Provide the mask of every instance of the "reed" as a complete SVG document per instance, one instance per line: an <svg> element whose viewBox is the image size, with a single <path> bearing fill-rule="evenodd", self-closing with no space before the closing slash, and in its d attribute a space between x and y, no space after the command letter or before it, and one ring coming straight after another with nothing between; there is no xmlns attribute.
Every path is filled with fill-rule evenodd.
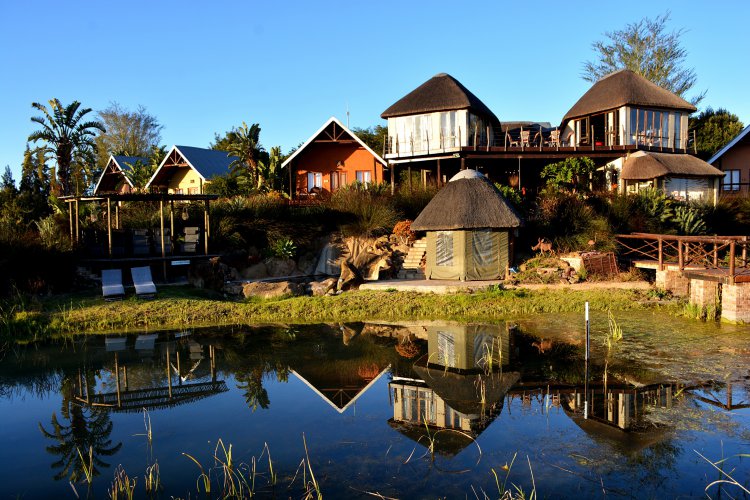
<svg viewBox="0 0 750 500"><path fill-rule="evenodd" d="M114 479L109 491L109 495L112 500L118 500L122 499L127 500L133 500L135 488L137 482L137 478L129 478L122 465L119 465L115 471Z"/></svg>
<svg viewBox="0 0 750 500"><path fill-rule="evenodd" d="M161 488L160 475L159 469L158 462L155 463L147 467L144 475L145 487L147 495L152 496L158 493Z"/></svg>
<svg viewBox="0 0 750 500"><path fill-rule="evenodd" d="M89 451L87 459L82 455L81 451L77 447L77 451L81 464L81 469L84 474L84 478L89 487L93 481L94 475L94 465L93 446L89 447Z"/></svg>

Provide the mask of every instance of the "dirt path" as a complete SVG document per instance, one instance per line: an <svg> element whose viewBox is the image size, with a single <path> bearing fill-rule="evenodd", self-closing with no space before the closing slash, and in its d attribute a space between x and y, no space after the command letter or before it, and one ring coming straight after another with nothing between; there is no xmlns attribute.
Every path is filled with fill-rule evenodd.
<svg viewBox="0 0 750 500"><path fill-rule="evenodd" d="M651 284L646 281L636 281L620 282L605 281L601 282L585 282L574 284L561 283L549 284L532 284L506 285L508 289L519 288L534 290L552 289L557 290L568 289L577 291L582 290L623 289L646 290L651 289Z"/></svg>

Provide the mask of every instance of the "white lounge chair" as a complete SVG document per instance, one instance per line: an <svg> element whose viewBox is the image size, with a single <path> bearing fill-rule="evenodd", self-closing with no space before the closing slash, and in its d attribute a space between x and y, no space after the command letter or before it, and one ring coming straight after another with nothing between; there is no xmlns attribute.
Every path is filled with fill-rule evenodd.
<svg viewBox="0 0 750 500"><path fill-rule="evenodd" d="M149 298L154 296L157 291L151 275L151 270L149 266L131 268L131 275L136 292L136 296Z"/></svg>
<svg viewBox="0 0 750 500"><path fill-rule="evenodd" d="M122 269L108 269L106 270L102 270L102 293L105 300L113 300L122 299L125 294L122 278Z"/></svg>

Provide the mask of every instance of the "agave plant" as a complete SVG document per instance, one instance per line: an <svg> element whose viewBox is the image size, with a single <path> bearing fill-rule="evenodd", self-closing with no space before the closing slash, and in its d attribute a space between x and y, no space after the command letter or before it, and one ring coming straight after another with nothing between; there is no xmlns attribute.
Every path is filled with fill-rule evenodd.
<svg viewBox="0 0 750 500"><path fill-rule="evenodd" d="M696 235L705 234L706 230L706 225L699 212L696 208L680 205L675 208L673 221L676 225L679 233L685 235Z"/></svg>

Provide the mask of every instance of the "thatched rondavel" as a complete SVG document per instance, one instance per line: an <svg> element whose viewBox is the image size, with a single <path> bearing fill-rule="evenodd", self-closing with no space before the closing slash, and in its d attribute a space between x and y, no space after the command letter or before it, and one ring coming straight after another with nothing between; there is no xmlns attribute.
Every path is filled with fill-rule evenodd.
<svg viewBox="0 0 750 500"><path fill-rule="evenodd" d="M523 220L488 178L474 170L463 170L454 176L435 196L410 226L413 231L427 231L427 260L425 272L427 279L462 280L490 280L503 278L512 259L513 230L523 225Z"/></svg>

